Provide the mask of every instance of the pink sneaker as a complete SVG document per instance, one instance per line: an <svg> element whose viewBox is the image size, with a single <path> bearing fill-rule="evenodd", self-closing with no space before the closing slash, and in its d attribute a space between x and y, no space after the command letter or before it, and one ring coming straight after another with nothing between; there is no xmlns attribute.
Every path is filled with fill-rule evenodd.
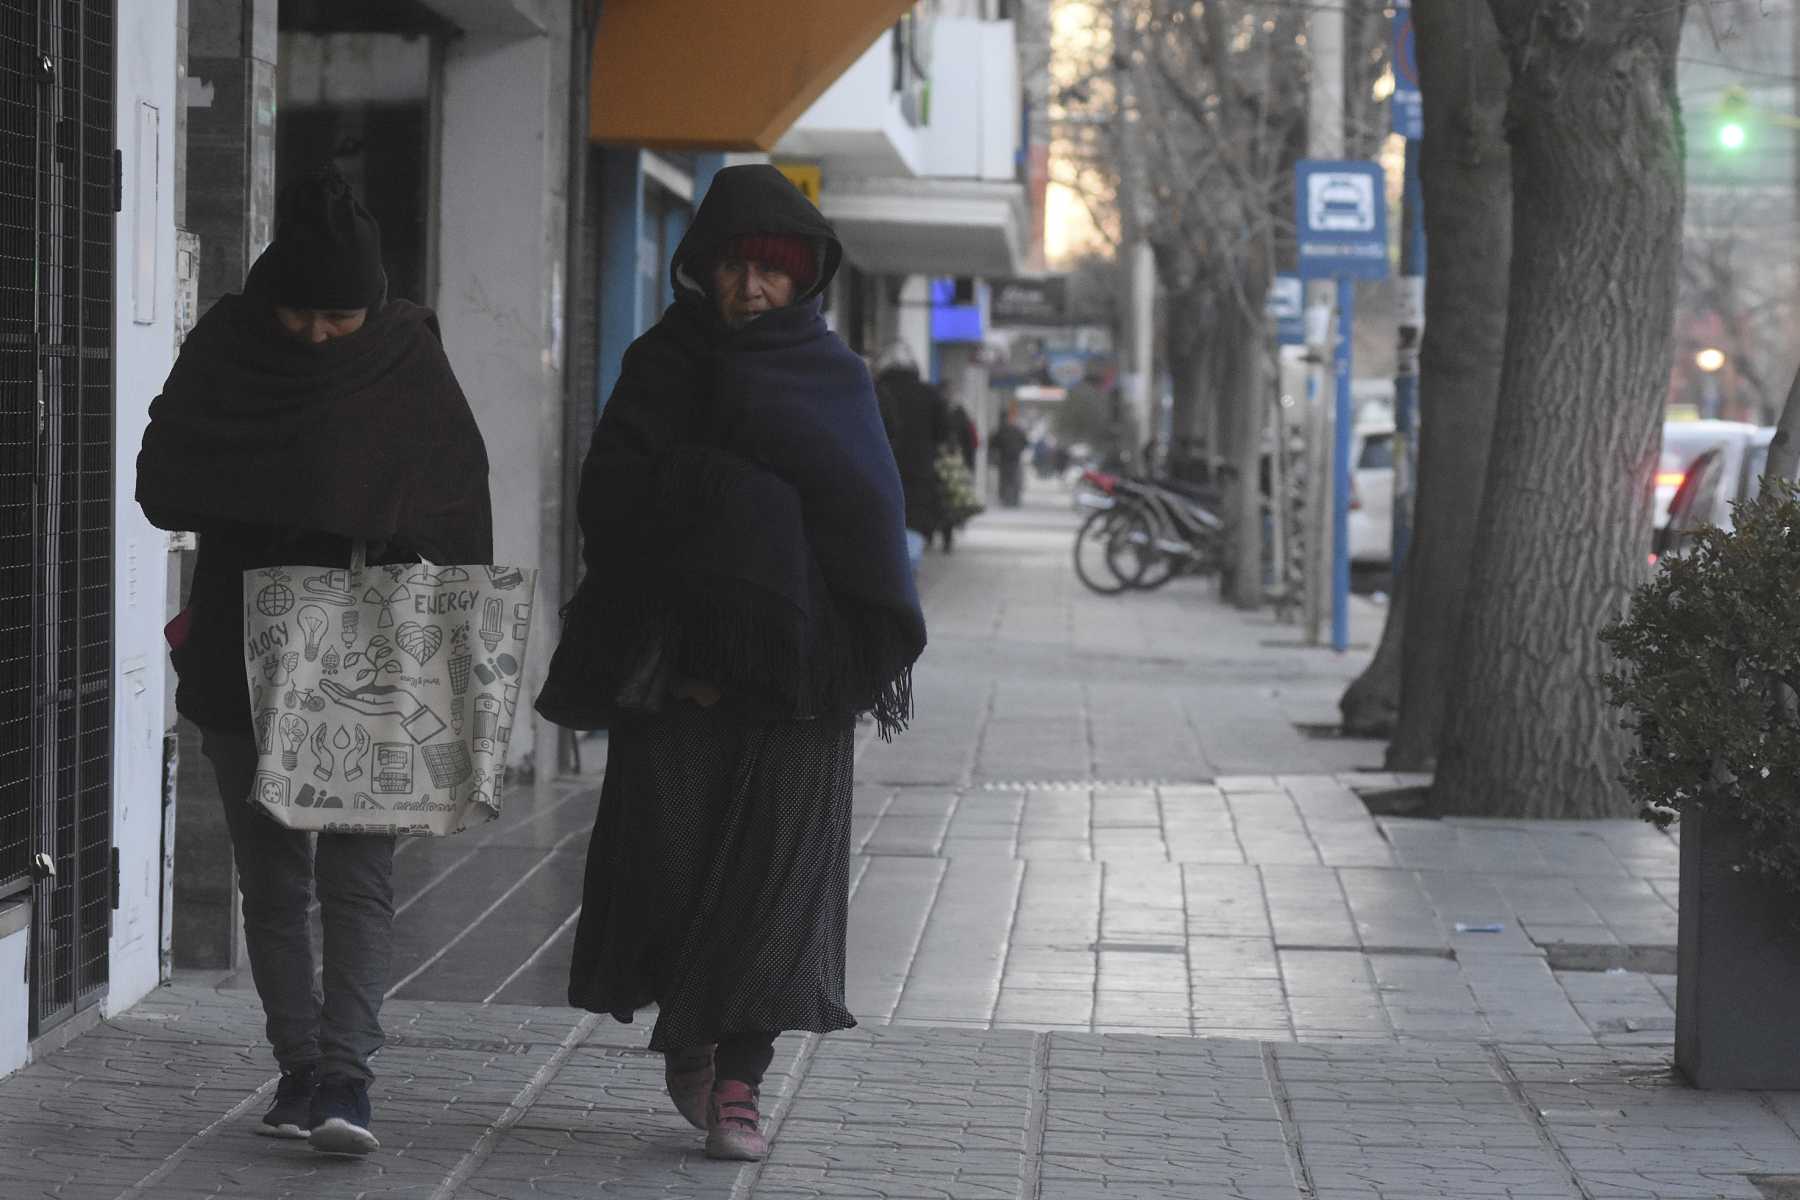
<svg viewBox="0 0 1800 1200"><path fill-rule="evenodd" d="M696 1129L707 1130L708 1100L714 1084L714 1045L705 1045L665 1054L665 1081L667 1092L679 1113Z"/></svg>
<svg viewBox="0 0 1800 1200"><path fill-rule="evenodd" d="M733 1161L760 1161L768 1154L769 1145L759 1128L758 1093L746 1083L729 1079L717 1081L711 1093L708 1108L708 1130L704 1153L708 1158Z"/></svg>

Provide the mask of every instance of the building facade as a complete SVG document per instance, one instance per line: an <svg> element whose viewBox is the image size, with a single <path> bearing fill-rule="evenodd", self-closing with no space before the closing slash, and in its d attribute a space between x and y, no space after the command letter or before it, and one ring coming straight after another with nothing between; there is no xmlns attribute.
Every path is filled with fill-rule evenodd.
<svg viewBox="0 0 1800 1200"><path fill-rule="evenodd" d="M390 0L0 0L0 149L10 169L0 191L0 505L0 961L0 1074L139 998L177 967L228 969L242 962L236 884L220 799L191 729L177 719L162 626L180 610L194 563L193 537L153 530L135 506L135 456L155 397L197 315L241 282L272 236L275 196L288 177L328 161L341 169L381 222L392 293L436 308L446 347L489 446L498 556L539 570L540 614L553 614L577 581L580 541L571 515L579 464L626 347L671 301L666 264L715 172L730 162L774 156L798 178L824 181L818 203L842 230L852 264L830 298L831 318L861 350L910 336L942 374L978 362L981 279L1028 270L1036 253L1013 6L986 0ZM512 742L517 777L554 774L574 758L570 736L543 723ZM534 694L558 634L553 616L538 623L522 689ZM932 299L965 313L962 342L933 336Z"/></svg>

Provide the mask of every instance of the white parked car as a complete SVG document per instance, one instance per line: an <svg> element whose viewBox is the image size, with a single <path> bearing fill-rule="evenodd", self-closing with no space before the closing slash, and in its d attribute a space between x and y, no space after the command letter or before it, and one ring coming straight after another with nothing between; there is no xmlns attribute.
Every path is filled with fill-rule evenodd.
<svg viewBox="0 0 1800 1200"><path fill-rule="evenodd" d="M1687 523L1730 527L1730 505L1754 489L1774 428L1721 420L1665 421L1662 448L1655 481L1654 529L1662 529L1668 524L1671 503L1697 464L1707 466L1708 478L1694 483L1708 486L1699 508L1688 503ZM1712 455L1702 464L1702 456Z"/></svg>
<svg viewBox="0 0 1800 1200"><path fill-rule="evenodd" d="M1775 431L1773 426L1756 427L1724 422L1697 422L1666 425L1663 464L1665 470L1674 458L1669 450L1670 432L1691 424L1714 427L1709 437L1677 434L1680 458L1685 460L1678 477L1672 470L1658 477L1659 511L1653 552L1659 555L1680 552L1691 532L1709 524L1727 530L1733 528L1732 505L1752 497L1761 483ZM1666 504L1661 503L1661 491L1672 483L1675 487Z"/></svg>
<svg viewBox="0 0 1800 1200"><path fill-rule="evenodd" d="M1393 509L1395 485L1394 458L1396 448L1395 427L1390 419L1360 422L1354 431L1351 448L1352 484L1349 524L1350 557L1352 564L1362 566L1386 566L1391 562Z"/></svg>

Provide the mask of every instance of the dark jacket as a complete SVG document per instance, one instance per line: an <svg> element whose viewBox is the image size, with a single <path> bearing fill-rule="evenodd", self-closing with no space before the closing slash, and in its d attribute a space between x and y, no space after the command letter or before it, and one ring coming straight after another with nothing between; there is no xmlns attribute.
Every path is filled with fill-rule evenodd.
<svg viewBox="0 0 1800 1200"><path fill-rule="evenodd" d="M149 520L160 528L198 532L199 546L184 627L171 641L179 712L203 727L249 735L251 726L242 637L244 572L285 565L347 566L353 538L365 541L371 563L428 560L439 563L488 563L492 557L492 522L484 441L445 357L431 311L398 300L372 312L361 331L319 346L303 346L280 331L263 284L267 268L260 260L242 292L216 302L188 337L161 395L153 402L138 465L137 499Z"/></svg>
<svg viewBox="0 0 1800 1200"><path fill-rule="evenodd" d="M600 728L622 711L660 711L678 679L702 679L722 687L729 704L775 719L873 712L886 733L903 726L910 712L910 666L924 645L925 631L906 553L900 486L865 366L824 324L817 298L841 262L841 248L829 223L771 166L730 167L717 176L670 265L677 298L655 327L631 345L584 462L578 506L584 541L585 577L564 612L564 632L536 706L547 719L575 728ZM733 330L723 322L701 284L720 250L734 236L761 233L792 234L815 244L819 278L794 303Z"/></svg>
<svg viewBox="0 0 1800 1200"><path fill-rule="evenodd" d="M1004 473L1021 470L1022 465L1020 457L1030 443L1025 434L1013 421L1007 420L995 428L989 440L990 461Z"/></svg>
<svg viewBox="0 0 1800 1200"><path fill-rule="evenodd" d="M906 527L931 536L947 523L944 502L936 464L941 449L956 438L950 406L938 388L922 380L916 367L894 366L882 371L876 382L883 417L905 493Z"/></svg>

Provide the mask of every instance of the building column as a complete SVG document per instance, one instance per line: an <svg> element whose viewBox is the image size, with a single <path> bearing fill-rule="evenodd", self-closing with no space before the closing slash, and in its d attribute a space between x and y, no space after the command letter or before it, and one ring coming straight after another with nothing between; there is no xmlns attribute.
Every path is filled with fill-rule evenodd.
<svg viewBox="0 0 1800 1200"><path fill-rule="evenodd" d="M487 28L469 28L445 46L441 84L436 297L447 353L487 442L497 560L540 570L531 645L520 688L509 762L540 767L540 778L553 777L558 761L558 730L535 716L530 701L541 684L559 632L554 614L562 596L564 455L564 422L572 6L566 3L543 4L541 24L493 21Z"/></svg>
<svg viewBox="0 0 1800 1200"><path fill-rule="evenodd" d="M922 378L929 381L933 378L933 346L931 332L931 300L929 279L924 276L907 276L900 289L895 334L896 339L907 346Z"/></svg>
<svg viewBox="0 0 1800 1200"><path fill-rule="evenodd" d="M225 294L239 291L250 266L271 240L274 213L277 29L277 0L189 0L185 96L185 227L196 234L201 245L197 309L203 312ZM198 729L183 720L178 729L172 939L173 964L178 968L229 968L237 963L242 942L231 845L215 780L201 753ZM183 596L191 577L194 552L182 553Z"/></svg>
<svg viewBox="0 0 1800 1200"><path fill-rule="evenodd" d="M189 0L188 77L186 226L200 237L202 248L199 306L203 311L222 295L239 290L250 266L272 238L275 178L277 0Z"/></svg>

